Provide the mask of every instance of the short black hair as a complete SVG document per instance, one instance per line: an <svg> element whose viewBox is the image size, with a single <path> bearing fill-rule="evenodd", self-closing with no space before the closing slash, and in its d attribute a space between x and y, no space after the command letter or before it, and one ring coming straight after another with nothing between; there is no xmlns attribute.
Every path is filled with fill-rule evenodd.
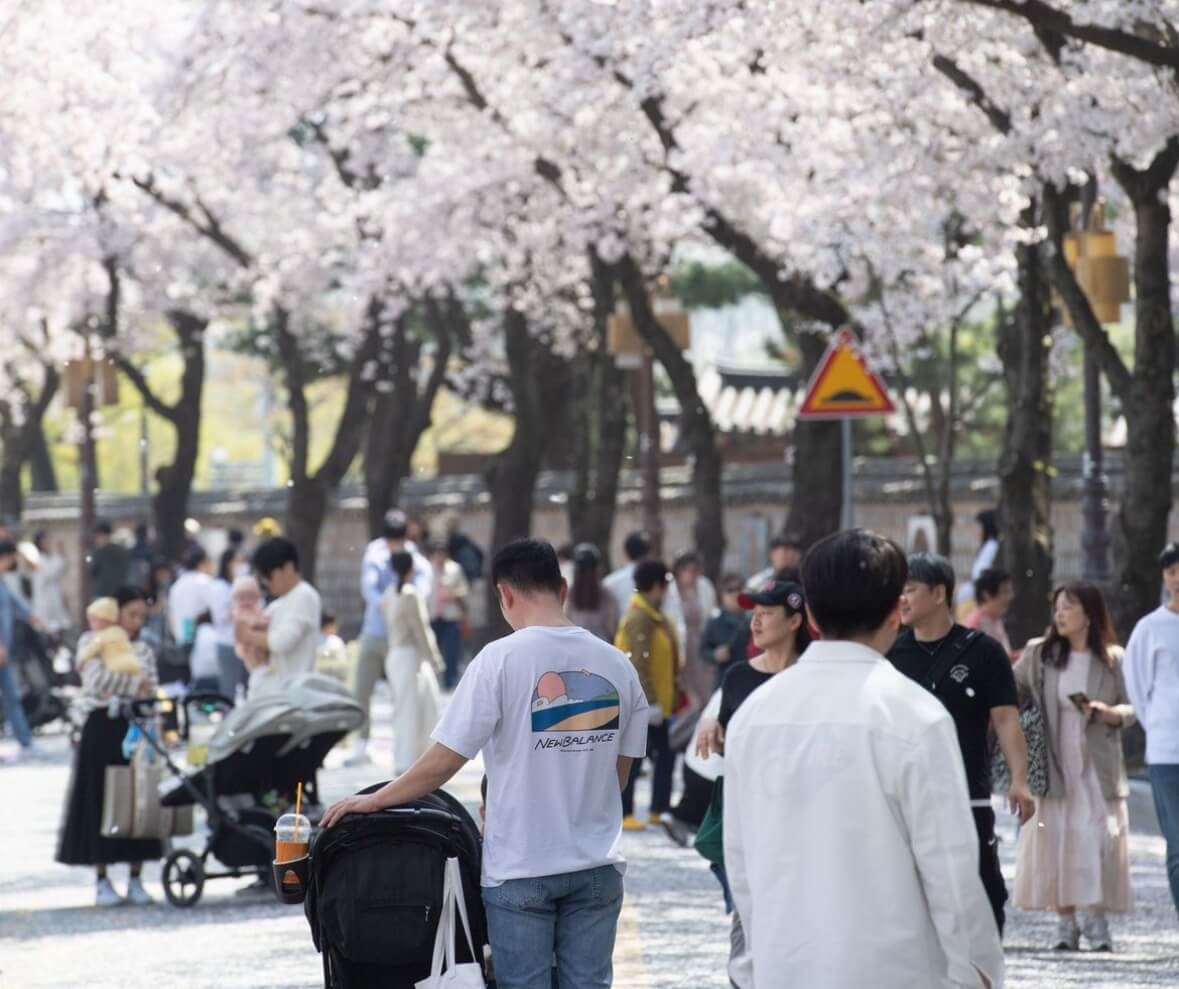
<svg viewBox="0 0 1179 989"><path fill-rule="evenodd" d="M267 579L274 572L289 563L294 565L297 571L299 564L299 556L297 548L291 540L282 536L277 536L266 539L256 549L253 556L253 568L262 578Z"/></svg>
<svg viewBox="0 0 1179 989"><path fill-rule="evenodd" d="M1000 533L998 512L994 509L983 509L976 514L975 520L982 529L982 538L984 543L991 540L998 540Z"/></svg>
<svg viewBox="0 0 1179 989"><path fill-rule="evenodd" d="M16 555L18 551L17 545L14 541L7 539L0 539L0 557Z"/></svg>
<svg viewBox="0 0 1179 989"><path fill-rule="evenodd" d="M337 617L334 613L326 612L321 613L321 620L320 625L321 629L329 625L337 624Z"/></svg>
<svg viewBox="0 0 1179 989"><path fill-rule="evenodd" d="M120 609L133 602L140 601L147 603L150 601L148 593L143 589L134 585L124 585L115 591L114 598L119 608Z"/></svg>
<svg viewBox="0 0 1179 989"><path fill-rule="evenodd" d="M391 554L390 559L390 566L393 572L403 581L413 572L415 562L413 556L410 552L402 550Z"/></svg>
<svg viewBox="0 0 1179 989"><path fill-rule="evenodd" d="M842 639L873 633L880 629L898 605L908 574L907 562L903 550L893 541L863 528L838 532L817 542L806 555L802 568L803 584L808 606L825 638Z"/></svg>
<svg viewBox="0 0 1179 989"><path fill-rule="evenodd" d="M1003 585L1013 580L1011 574L1004 570L996 568L983 570L974 581L975 598L980 604L983 600L999 596Z"/></svg>
<svg viewBox="0 0 1179 989"><path fill-rule="evenodd" d="M640 531L635 531L628 534L624 542L624 550L628 558L632 561L640 561L651 553L651 544L646 534Z"/></svg>
<svg viewBox="0 0 1179 989"><path fill-rule="evenodd" d="M769 550L786 548L791 549L795 549L801 552L803 548L801 541L797 538L783 533L772 538L769 544Z"/></svg>
<svg viewBox="0 0 1179 989"><path fill-rule="evenodd" d="M956 580L953 568L949 561L940 555L929 553L915 553L908 557L908 581L926 584L932 589L941 586L945 588L946 601L949 605L952 601Z"/></svg>
<svg viewBox="0 0 1179 989"><path fill-rule="evenodd" d="M94 529L95 534L110 535L114 532L110 522L103 520L96 522Z"/></svg>
<svg viewBox="0 0 1179 989"><path fill-rule="evenodd" d="M667 584L669 572L665 563L660 560L644 560L637 565L634 572L634 581L635 589L641 593L646 593L658 586Z"/></svg>
<svg viewBox="0 0 1179 989"><path fill-rule="evenodd" d="M208 559L208 555L205 549L198 545L194 545L185 551L182 561L182 565L185 570L195 570Z"/></svg>
<svg viewBox="0 0 1179 989"><path fill-rule="evenodd" d="M553 546L545 540L529 538L513 540L501 548L494 556L491 569L491 577L493 585L505 584L522 593L544 593L559 594L563 583L559 562Z"/></svg>
<svg viewBox="0 0 1179 989"><path fill-rule="evenodd" d="M404 512L397 509L392 509L384 514L382 527L384 539L405 539L408 532L409 521L408 517Z"/></svg>
<svg viewBox="0 0 1179 989"><path fill-rule="evenodd" d="M1165 570L1174 565L1179 563L1179 542L1170 542L1165 546L1160 555L1159 560L1159 564L1160 570Z"/></svg>
<svg viewBox="0 0 1179 989"><path fill-rule="evenodd" d="M701 566L701 559L699 554L692 550L688 550L678 554L673 561L672 566L672 570L677 573L686 566Z"/></svg>

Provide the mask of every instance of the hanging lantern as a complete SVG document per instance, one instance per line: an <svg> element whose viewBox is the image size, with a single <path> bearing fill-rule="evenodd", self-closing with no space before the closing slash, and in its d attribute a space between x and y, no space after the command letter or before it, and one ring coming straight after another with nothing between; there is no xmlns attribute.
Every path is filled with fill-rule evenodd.
<svg viewBox="0 0 1179 989"><path fill-rule="evenodd" d="M67 405L74 410L81 408L84 391L93 377L94 384L94 399L95 409L118 404L118 373L114 361L85 357L68 361L63 368L64 389Z"/></svg>
<svg viewBox="0 0 1179 989"><path fill-rule="evenodd" d="M1065 236L1063 246L1066 260L1075 273L1079 284L1089 301L1097 320L1105 325L1120 322L1122 304L1131 301L1131 286L1129 260L1117 254L1116 234L1104 228L1104 206L1099 203L1091 212L1089 228L1078 235L1071 233ZM1065 306L1063 312L1067 326L1073 323Z"/></svg>

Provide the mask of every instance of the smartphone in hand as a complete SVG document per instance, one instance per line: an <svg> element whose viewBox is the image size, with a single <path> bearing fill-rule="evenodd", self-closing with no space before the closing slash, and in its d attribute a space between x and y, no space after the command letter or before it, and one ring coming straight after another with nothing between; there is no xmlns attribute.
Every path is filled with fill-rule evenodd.
<svg viewBox="0 0 1179 989"><path fill-rule="evenodd" d="M1072 701L1079 711L1083 714L1088 715L1088 707L1090 700L1084 692L1077 692L1069 695L1069 700Z"/></svg>

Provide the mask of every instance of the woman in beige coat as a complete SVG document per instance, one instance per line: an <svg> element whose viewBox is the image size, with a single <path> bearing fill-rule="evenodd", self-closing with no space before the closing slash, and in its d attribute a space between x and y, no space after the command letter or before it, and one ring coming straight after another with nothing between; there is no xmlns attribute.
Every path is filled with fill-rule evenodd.
<svg viewBox="0 0 1179 989"><path fill-rule="evenodd" d="M1121 667L1122 650L1115 644L1111 620L1099 588L1077 582L1057 589L1053 595L1053 621L1046 638L1030 641L1014 671L1022 700L1033 696L1045 717L1048 754L1048 791L1037 803L1037 813L1019 834L1014 904L1020 910L1054 910L1060 918L1055 948L1078 951L1081 933L1076 910L1085 911L1084 933L1094 950L1112 951L1113 946L1105 913L1133 910L1128 848L1127 779L1122 749L1122 729L1134 722Z"/></svg>

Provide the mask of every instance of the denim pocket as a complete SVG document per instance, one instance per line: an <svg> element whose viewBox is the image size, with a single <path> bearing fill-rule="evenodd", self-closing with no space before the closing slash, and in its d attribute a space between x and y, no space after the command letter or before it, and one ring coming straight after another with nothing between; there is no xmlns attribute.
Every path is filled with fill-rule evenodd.
<svg viewBox="0 0 1179 989"><path fill-rule="evenodd" d="M536 878L507 880L499 886L484 889L484 899L493 905L516 909L530 909L538 906L545 901L545 894L542 882Z"/></svg>
<svg viewBox="0 0 1179 989"><path fill-rule="evenodd" d="M620 902L623 896L623 875L614 865L607 865L595 869L592 882L593 897L596 904L605 906Z"/></svg>

